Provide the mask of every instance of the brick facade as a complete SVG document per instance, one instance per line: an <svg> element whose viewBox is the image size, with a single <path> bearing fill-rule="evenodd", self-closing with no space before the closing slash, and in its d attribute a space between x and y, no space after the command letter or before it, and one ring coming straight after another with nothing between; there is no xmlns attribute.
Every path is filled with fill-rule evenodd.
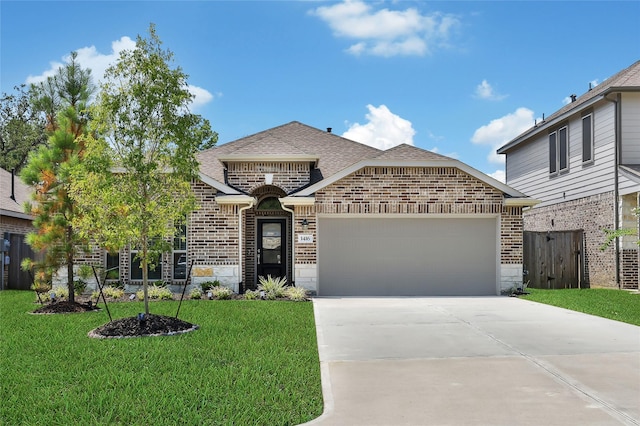
<svg viewBox="0 0 640 426"><path fill-rule="evenodd" d="M229 163L227 167L227 174L228 184L247 193L252 193L258 188L265 185L265 174L273 174L273 180L271 184L280 188L287 194L310 183L310 164L307 162L244 162L242 163Z"/></svg>
<svg viewBox="0 0 640 426"><path fill-rule="evenodd" d="M614 199L613 192L601 194L544 207L535 208L525 212L523 216L524 224L524 230L537 232L571 230L584 230L585 262L585 281L595 287L599 286L610 287L616 286L615 269L615 251L613 245L604 251L600 249L605 240L603 229L614 229Z"/></svg>

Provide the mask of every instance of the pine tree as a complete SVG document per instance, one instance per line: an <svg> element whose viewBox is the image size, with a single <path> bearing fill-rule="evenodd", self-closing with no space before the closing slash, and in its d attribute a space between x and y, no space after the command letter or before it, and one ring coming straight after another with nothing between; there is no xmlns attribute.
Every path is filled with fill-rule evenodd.
<svg viewBox="0 0 640 426"><path fill-rule="evenodd" d="M71 182L71 171L81 161L84 154L88 120L87 110L92 90L90 70L82 68L77 61L77 53L73 51L67 64L59 69L56 75L42 83L31 88L34 102L41 110L46 111L48 142L30 155L27 164L21 172L21 178L25 183L34 187L32 202L27 204L26 211L35 217L33 224L37 231L27 234L27 243L36 251L45 251L44 260L35 266L40 270L55 271L66 265L68 277L67 282L69 301L74 302L74 273L73 268L77 253L88 244L75 230L72 223L78 211L75 201L68 195Z"/></svg>

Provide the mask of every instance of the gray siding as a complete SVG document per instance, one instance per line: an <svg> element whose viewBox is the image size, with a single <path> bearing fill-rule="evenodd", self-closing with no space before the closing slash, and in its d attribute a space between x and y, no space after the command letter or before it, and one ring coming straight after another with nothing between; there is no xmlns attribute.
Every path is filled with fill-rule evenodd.
<svg viewBox="0 0 640 426"><path fill-rule="evenodd" d="M622 164L640 164L640 93L624 93L622 96L622 150L622 155L621 160Z"/></svg>
<svg viewBox="0 0 640 426"><path fill-rule="evenodd" d="M595 147L594 162L582 164L582 126L580 113L575 114L567 121L569 137L569 170L553 177L549 175L548 131L543 131L532 140L507 155L507 184L534 198L542 201L541 206L549 205L611 191L614 185L614 125L614 109L612 103L603 101L594 106L593 113Z"/></svg>

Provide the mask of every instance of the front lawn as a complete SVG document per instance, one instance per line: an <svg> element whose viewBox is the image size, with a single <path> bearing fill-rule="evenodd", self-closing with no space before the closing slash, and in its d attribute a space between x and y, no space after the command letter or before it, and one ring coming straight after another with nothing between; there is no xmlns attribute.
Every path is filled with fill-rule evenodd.
<svg viewBox="0 0 640 426"><path fill-rule="evenodd" d="M184 424L203 425L292 425L308 421L320 415L323 407L316 337L312 303L277 301L222 301L192 300L183 302L179 318L200 326L200 330L177 336L116 339L91 339L86 336L89 331L109 321L105 311L75 314L33 315L28 313L36 308L33 292L1 291L0 299L0 424L25 425L166 425ZM131 316L144 311L142 302L123 302L109 304L113 319ZM151 313L175 316L177 302L151 302Z"/></svg>
<svg viewBox="0 0 640 426"><path fill-rule="evenodd" d="M611 289L566 289L548 290L529 288L526 290L532 294L521 297L526 299L585 313L628 323L640 326L640 295L621 290Z"/></svg>

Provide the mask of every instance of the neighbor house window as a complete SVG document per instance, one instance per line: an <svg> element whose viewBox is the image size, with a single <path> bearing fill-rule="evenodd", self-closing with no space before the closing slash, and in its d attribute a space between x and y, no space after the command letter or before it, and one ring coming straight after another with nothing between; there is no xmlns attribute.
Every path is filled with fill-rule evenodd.
<svg viewBox="0 0 640 426"><path fill-rule="evenodd" d="M187 252L186 225L180 225L176 227L176 233L173 242L173 279L177 280L186 279L187 267Z"/></svg>
<svg viewBox="0 0 640 426"><path fill-rule="evenodd" d="M135 281L136 280L143 280L142 274L141 261L137 256L139 250L131 248L130 257L130 279ZM155 268L148 267L148 280L160 280L162 277L162 268L161 255L156 262Z"/></svg>
<svg viewBox="0 0 640 426"><path fill-rule="evenodd" d="M554 174L568 170L569 162L569 151L568 128L565 126L549 134L549 173Z"/></svg>
<svg viewBox="0 0 640 426"><path fill-rule="evenodd" d="M582 160L584 163L593 161L594 148L593 125L593 117L591 113L582 117Z"/></svg>

